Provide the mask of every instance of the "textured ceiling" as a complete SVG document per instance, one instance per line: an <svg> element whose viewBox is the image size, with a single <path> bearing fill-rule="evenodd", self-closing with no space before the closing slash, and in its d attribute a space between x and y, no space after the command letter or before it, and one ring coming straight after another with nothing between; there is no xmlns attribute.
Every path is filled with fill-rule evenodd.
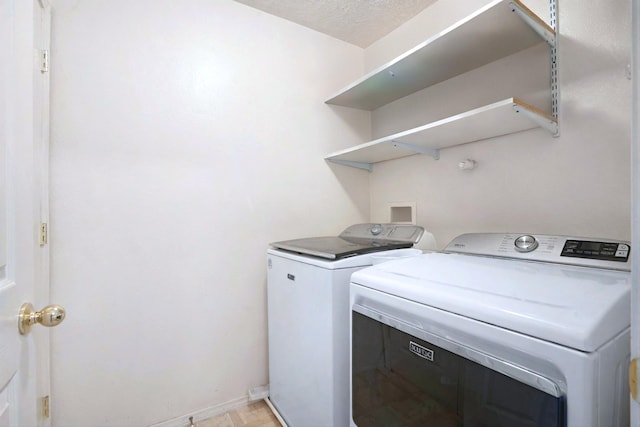
<svg viewBox="0 0 640 427"><path fill-rule="evenodd" d="M438 0L236 0L236 1L345 41L364 48L386 35Z"/></svg>

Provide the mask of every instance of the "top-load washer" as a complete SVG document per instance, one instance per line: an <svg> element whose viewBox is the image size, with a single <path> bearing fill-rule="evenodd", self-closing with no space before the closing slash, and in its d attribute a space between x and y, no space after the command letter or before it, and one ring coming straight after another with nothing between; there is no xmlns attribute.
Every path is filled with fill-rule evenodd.
<svg viewBox="0 0 640 427"><path fill-rule="evenodd" d="M627 242L556 236L505 234L467 234L454 239L442 253L431 253L378 265L353 273L350 287L351 323L351 423L360 427L426 425L451 426L524 426L621 427L629 424L628 364L630 351L630 246Z"/></svg>
<svg viewBox="0 0 640 427"><path fill-rule="evenodd" d="M372 257L382 251L401 250L405 251L419 241L423 233L423 227L408 225L381 224L357 224L347 228L338 236L308 238L272 243L267 255L268 273L268 316L270 401L290 427L341 427L349 425L349 283L351 274L359 269L372 265Z"/></svg>

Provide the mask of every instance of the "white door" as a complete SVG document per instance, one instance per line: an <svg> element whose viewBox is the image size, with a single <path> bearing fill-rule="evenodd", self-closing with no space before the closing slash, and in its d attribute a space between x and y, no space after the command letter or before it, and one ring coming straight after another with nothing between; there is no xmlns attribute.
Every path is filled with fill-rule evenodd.
<svg viewBox="0 0 640 427"><path fill-rule="evenodd" d="M48 49L50 16L48 4L42 0L0 0L0 427L43 427L50 424L42 411L42 398L48 394L49 381L48 362L48 331L36 325L30 334L20 335L18 328L18 313L23 303L32 301L39 309L48 302L48 252L46 244L40 243L40 223L47 216L48 158L48 75L46 70L41 70L41 51Z"/></svg>

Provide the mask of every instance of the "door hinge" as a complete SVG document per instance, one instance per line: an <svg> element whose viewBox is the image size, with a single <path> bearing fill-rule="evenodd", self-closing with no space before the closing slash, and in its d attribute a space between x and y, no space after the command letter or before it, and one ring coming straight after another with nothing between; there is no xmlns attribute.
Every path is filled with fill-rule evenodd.
<svg viewBox="0 0 640 427"><path fill-rule="evenodd" d="M45 418L49 418L50 414L50 401L49 396L46 396L42 398L42 417Z"/></svg>
<svg viewBox="0 0 640 427"><path fill-rule="evenodd" d="M40 53L40 69L41 73L47 73L49 70L49 51L47 50L41 50Z"/></svg>
<svg viewBox="0 0 640 427"><path fill-rule="evenodd" d="M41 223L40 225L39 242L41 247L45 246L48 242L48 230L47 223Z"/></svg>

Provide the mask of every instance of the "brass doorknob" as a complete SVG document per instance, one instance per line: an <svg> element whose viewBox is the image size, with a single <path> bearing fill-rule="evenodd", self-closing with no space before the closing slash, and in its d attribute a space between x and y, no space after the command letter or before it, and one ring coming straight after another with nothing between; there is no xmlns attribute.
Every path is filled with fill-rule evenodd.
<svg viewBox="0 0 640 427"><path fill-rule="evenodd" d="M30 303L24 303L21 307L19 314L18 323L19 331L21 335L25 335L29 333L32 326L38 323L44 326L49 327L57 326L59 324L64 320L66 313L65 309L59 305L51 305L47 306L40 311L35 311L33 305Z"/></svg>

